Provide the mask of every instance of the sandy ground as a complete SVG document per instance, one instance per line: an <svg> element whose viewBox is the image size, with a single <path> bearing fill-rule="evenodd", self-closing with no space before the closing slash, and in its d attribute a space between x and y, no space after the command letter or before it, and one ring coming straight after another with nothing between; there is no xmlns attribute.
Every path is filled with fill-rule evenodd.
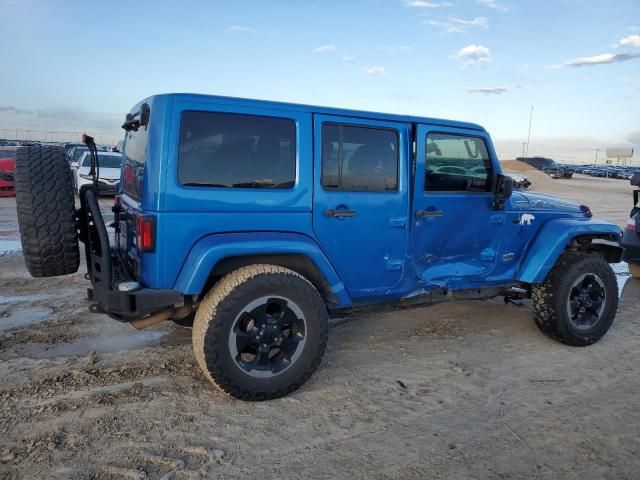
<svg viewBox="0 0 640 480"><path fill-rule="evenodd" d="M319 370L303 388L287 398L263 403L236 402L215 391L198 370L191 350L190 331L167 324L140 332L100 315L88 313L83 293L87 285L81 274L55 279L30 279L19 254L5 254L0 260L0 479L28 478L79 479L311 478L440 479L640 479L640 282L621 273L622 299L615 325L602 341L588 348L571 348L547 339L535 328L528 305L505 305L501 300L456 302L428 308L362 316L331 328L328 351ZM590 205L596 215L623 225L631 203L630 186L624 181L579 177L551 182L548 191ZM0 251L18 238L13 199L0 199Z"/></svg>

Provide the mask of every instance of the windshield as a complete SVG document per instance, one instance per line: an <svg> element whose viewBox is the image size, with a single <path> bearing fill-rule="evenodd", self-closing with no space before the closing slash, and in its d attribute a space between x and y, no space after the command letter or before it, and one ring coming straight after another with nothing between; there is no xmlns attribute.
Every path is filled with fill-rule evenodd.
<svg viewBox="0 0 640 480"><path fill-rule="evenodd" d="M81 156L86 152L88 152L88 149L86 148L78 148L76 147L73 151L73 153L72 162L76 162L80 160Z"/></svg>
<svg viewBox="0 0 640 480"><path fill-rule="evenodd" d="M98 154L98 164L100 168L121 168L121 155L108 155ZM91 167L91 155L87 153L84 157L82 166L87 167Z"/></svg>

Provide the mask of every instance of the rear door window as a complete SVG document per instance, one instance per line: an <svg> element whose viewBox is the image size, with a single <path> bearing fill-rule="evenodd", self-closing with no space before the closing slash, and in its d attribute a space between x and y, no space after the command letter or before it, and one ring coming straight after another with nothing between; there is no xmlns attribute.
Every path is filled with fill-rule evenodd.
<svg viewBox="0 0 640 480"><path fill-rule="evenodd" d="M398 179L398 135L396 131L389 129L327 123L322 126L322 187L327 190L382 192L397 191Z"/></svg>
<svg viewBox="0 0 640 480"><path fill-rule="evenodd" d="M296 179L296 123L291 119L217 112L185 111L181 116L178 174L180 184L188 186L202 186L226 188L279 189L292 189Z"/></svg>

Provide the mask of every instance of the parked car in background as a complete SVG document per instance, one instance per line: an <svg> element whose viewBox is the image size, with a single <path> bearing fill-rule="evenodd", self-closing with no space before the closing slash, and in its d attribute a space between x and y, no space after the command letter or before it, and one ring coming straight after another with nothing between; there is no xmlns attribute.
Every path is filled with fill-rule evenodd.
<svg viewBox="0 0 640 480"><path fill-rule="evenodd" d="M574 174L572 169L569 173L568 169L563 168L550 158L542 157L517 157L516 159L546 173L553 178L569 178Z"/></svg>
<svg viewBox="0 0 640 480"><path fill-rule="evenodd" d="M574 167L576 173L603 178L615 178L619 179L630 180L635 174L640 172L640 168L631 166L608 165L583 165Z"/></svg>
<svg viewBox="0 0 640 480"><path fill-rule="evenodd" d="M523 174L510 171L505 171L505 174L509 175L513 180L515 188L521 189L528 190L532 184L532 183L527 176Z"/></svg>
<svg viewBox="0 0 640 480"><path fill-rule="evenodd" d="M120 179L122 155L120 153L108 152L98 152L98 163L99 171L98 188L99 194L106 195L114 195L118 193L120 183ZM79 194L83 185L91 185L93 182L90 172L91 168L91 155L87 149L81 157L74 171L74 184L76 192Z"/></svg>
<svg viewBox="0 0 640 480"><path fill-rule="evenodd" d="M76 146L71 148L67 154L67 158L72 167L77 166L81 158L85 153L89 151L86 146L82 145L83 146Z"/></svg>
<svg viewBox="0 0 640 480"><path fill-rule="evenodd" d="M573 165L565 164L559 164L560 167L563 171L563 177L561 178L571 178L573 175L575 171L575 167Z"/></svg>
<svg viewBox="0 0 640 480"><path fill-rule="evenodd" d="M0 149L0 197L13 196L15 195L14 175L15 169L15 160L17 147L13 146L2 146Z"/></svg>
<svg viewBox="0 0 640 480"><path fill-rule="evenodd" d="M86 146L81 143L70 142L62 144L65 152L65 154L69 159L69 156L72 150L77 147L84 148L86 149Z"/></svg>

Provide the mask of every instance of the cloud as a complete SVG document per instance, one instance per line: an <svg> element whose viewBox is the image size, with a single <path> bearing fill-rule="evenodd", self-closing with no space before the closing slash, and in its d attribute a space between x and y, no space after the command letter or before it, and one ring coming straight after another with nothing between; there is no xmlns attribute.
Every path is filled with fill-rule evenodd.
<svg viewBox="0 0 640 480"><path fill-rule="evenodd" d="M491 61L491 53L490 49L484 46L480 45L471 44L459 50L453 57L461 63L461 68L465 68L482 63L487 63Z"/></svg>
<svg viewBox="0 0 640 480"><path fill-rule="evenodd" d="M45 132L59 139L69 139L75 134L78 139L81 132L87 132L91 134L110 134L115 138L122 135L120 126L124 117L123 113L89 112L77 110L26 110L11 106L0 106L0 129L21 130L30 130L41 135L37 138L42 139Z"/></svg>
<svg viewBox="0 0 640 480"><path fill-rule="evenodd" d="M469 27L474 27L489 28L488 18L484 17L476 17L470 20L454 17L449 17L446 21L426 20L421 23L441 29L448 33L462 33Z"/></svg>
<svg viewBox="0 0 640 480"><path fill-rule="evenodd" d="M13 106L0 106L0 112L4 112L18 114L33 114L34 112L26 110L19 109Z"/></svg>
<svg viewBox="0 0 640 480"><path fill-rule="evenodd" d="M321 53L336 52L337 50L336 46L334 45L323 45L314 49L315 54L316 53Z"/></svg>
<svg viewBox="0 0 640 480"><path fill-rule="evenodd" d="M405 0L405 6L415 8L427 8L431 9L447 7L451 7L454 5L449 2L433 2L422 0Z"/></svg>
<svg viewBox="0 0 640 480"><path fill-rule="evenodd" d="M386 75L386 72L387 73L385 68L381 66L374 66L370 67L365 67L361 69L363 74L368 75Z"/></svg>
<svg viewBox="0 0 640 480"><path fill-rule="evenodd" d="M227 31L229 32L244 33L256 33L258 32L254 29L246 26L238 25L231 25L227 27Z"/></svg>
<svg viewBox="0 0 640 480"><path fill-rule="evenodd" d="M505 6L499 4L494 0L476 0L476 3L480 4L481 6L499 11L504 12L508 12L509 8Z"/></svg>
<svg viewBox="0 0 640 480"><path fill-rule="evenodd" d="M618 46L623 47L640 47L640 35L634 34L622 38L618 43Z"/></svg>
<svg viewBox="0 0 640 480"><path fill-rule="evenodd" d="M463 90L471 94L478 93L490 95L491 94L495 94L497 95L505 93L509 90L507 87L468 87Z"/></svg>
<svg viewBox="0 0 640 480"><path fill-rule="evenodd" d="M560 64L553 65L549 68L555 68L578 67L589 66L622 62L635 59L640 57L640 52L638 53L630 53L614 54L608 53L592 56L574 58Z"/></svg>
<svg viewBox="0 0 640 480"><path fill-rule="evenodd" d="M456 24L468 26L477 26L485 28L489 27L487 17L476 17L471 20L467 20L459 18L450 18L449 21Z"/></svg>
<svg viewBox="0 0 640 480"><path fill-rule="evenodd" d="M343 54L341 60L346 63L354 63L356 59L352 56L348 54Z"/></svg>

